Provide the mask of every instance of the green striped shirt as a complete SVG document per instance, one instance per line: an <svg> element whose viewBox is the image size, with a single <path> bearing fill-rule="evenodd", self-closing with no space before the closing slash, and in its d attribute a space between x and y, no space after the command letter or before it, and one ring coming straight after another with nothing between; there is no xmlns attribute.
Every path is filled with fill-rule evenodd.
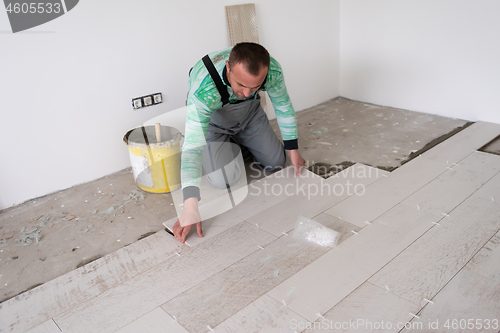
<svg viewBox="0 0 500 333"><path fill-rule="evenodd" d="M185 133L185 141L182 149L181 180L183 189L189 186L199 187L202 168L202 152L206 143L205 139L211 115L222 107L221 97L211 77L202 60L196 63L190 74L187 105L187 115ZM269 70L263 90L267 91L275 111L279 127L284 141L297 140L297 126L295 112L287 91L283 74L280 64L271 56ZM208 54L221 78L232 48ZM226 86L228 90L230 103L241 100L234 95L230 86ZM253 98L254 92L247 99Z"/></svg>

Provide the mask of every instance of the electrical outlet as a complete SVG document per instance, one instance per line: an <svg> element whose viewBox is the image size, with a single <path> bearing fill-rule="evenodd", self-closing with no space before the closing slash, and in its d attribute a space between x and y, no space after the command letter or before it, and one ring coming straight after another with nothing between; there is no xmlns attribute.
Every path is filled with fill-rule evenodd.
<svg viewBox="0 0 500 333"><path fill-rule="evenodd" d="M162 103L162 94L160 93L156 94L153 95L154 99L154 103L157 104Z"/></svg>
<svg viewBox="0 0 500 333"><path fill-rule="evenodd" d="M140 108L158 104L162 103L162 94L160 93L156 93L154 94L148 95L132 99L132 105L134 109L138 109Z"/></svg>
<svg viewBox="0 0 500 333"><path fill-rule="evenodd" d="M141 98L137 98L132 100L132 104L134 109L137 109L142 107L142 100Z"/></svg>
<svg viewBox="0 0 500 333"><path fill-rule="evenodd" d="M144 105L145 106L149 106L153 104L153 100L151 96L145 96L147 97L143 97Z"/></svg>

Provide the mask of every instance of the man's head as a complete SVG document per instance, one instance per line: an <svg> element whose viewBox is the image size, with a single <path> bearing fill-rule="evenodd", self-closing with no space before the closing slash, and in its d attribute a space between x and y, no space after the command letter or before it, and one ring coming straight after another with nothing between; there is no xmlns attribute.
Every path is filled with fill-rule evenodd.
<svg viewBox="0 0 500 333"><path fill-rule="evenodd" d="M270 62L270 57L268 51L261 45L254 43L239 43L233 47L229 57L229 61L226 61L227 75L229 82L234 93L239 98L244 98L249 96L259 88L262 84L267 75Z"/></svg>

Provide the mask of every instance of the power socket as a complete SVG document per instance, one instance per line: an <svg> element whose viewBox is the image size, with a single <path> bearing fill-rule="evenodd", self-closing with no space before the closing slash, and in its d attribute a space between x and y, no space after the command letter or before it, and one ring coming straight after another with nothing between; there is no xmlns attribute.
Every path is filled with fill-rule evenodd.
<svg viewBox="0 0 500 333"><path fill-rule="evenodd" d="M154 93L156 94L152 94L132 99L132 103L133 109L137 109L150 106L153 105L159 104L163 102L162 94L160 93Z"/></svg>
<svg viewBox="0 0 500 333"><path fill-rule="evenodd" d="M143 97L144 105L145 106L149 106L153 104L153 100L152 96L145 96L147 97Z"/></svg>
<svg viewBox="0 0 500 333"><path fill-rule="evenodd" d="M162 102L162 94L160 93L156 94L153 95L155 105L156 104L158 104Z"/></svg>
<svg viewBox="0 0 500 333"><path fill-rule="evenodd" d="M143 106L142 101L142 99L141 98L137 98L132 100L132 104L134 109L138 109L142 107Z"/></svg>

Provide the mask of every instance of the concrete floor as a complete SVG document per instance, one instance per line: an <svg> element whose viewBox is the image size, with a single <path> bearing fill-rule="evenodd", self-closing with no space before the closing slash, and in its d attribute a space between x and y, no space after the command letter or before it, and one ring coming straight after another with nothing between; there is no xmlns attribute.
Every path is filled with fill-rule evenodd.
<svg viewBox="0 0 500 333"><path fill-rule="evenodd" d="M480 151L482 151L495 154L500 155L500 136L490 142L480 149Z"/></svg>
<svg viewBox="0 0 500 333"><path fill-rule="evenodd" d="M163 229L162 223L176 215L171 194L151 194L143 192L135 185L130 167L117 173L0 211L0 302L53 279L102 256L113 252L151 233ZM299 140L299 148L309 167L318 162L326 162L333 165L348 161L361 163L387 170L393 170L409 159L410 155L424 149L455 129L466 125L468 121L373 105L341 98L336 98L297 113ZM271 123L276 131L277 123L274 119Z"/></svg>

